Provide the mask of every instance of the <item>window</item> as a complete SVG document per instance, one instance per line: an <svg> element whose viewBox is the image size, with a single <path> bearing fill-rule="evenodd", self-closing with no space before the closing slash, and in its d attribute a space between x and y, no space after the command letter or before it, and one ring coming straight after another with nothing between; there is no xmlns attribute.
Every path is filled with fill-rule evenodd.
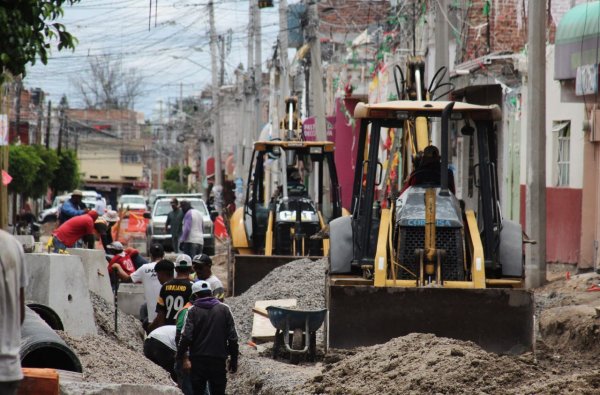
<svg viewBox="0 0 600 395"><path fill-rule="evenodd" d="M122 150L121 153L121 163L141 163L141 156L139 151Z"/></svg>
<svg viewBox="0 0 600 395"><path fill-rule="evenodd" d="M555 135L554 139L557 143L556 161L557 165L556 182L556 186L569 186L570 155L570 121L553 121L553 132Z"/></svg>

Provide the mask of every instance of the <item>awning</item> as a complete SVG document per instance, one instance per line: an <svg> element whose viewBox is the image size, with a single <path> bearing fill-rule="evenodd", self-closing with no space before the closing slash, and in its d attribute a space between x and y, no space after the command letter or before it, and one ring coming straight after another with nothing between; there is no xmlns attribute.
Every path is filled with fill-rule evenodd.
<svg viewBox="0 0 600 395"><path fill-rule="evenodd" d="M578 5L566 13L560 21L556 31L555 50L555 62L554 79L558 80L575 79L578 66L598 64L598 47L600 44L600 24L598 23L600 16L600 1L595 1Z"/></svg>

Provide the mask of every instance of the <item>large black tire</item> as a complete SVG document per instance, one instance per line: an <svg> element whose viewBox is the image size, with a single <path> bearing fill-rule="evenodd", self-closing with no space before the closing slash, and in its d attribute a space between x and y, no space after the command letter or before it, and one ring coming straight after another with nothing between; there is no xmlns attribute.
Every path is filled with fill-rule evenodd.
<svg viewBox="0 0 600 395"><path fill-rule="evenodd" d="M302 329L299 329L299 328L294 330L292 339L292 343L291 348L294 350L301 350L303 347L303 333ZM294 364L298 364L300 361L301 354L291 353L290 356L290 363Z"/></svg>

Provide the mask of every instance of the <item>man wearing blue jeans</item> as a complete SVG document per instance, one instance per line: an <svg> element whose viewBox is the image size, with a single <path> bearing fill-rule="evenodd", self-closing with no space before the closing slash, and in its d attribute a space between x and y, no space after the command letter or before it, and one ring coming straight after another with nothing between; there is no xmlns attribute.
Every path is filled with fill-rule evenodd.
<svg viewBox="0 0 600 395"><path fill-rule="evenodd" d="M201 213L197 210L191 207L190 201L183 200L180 204L182 210L184 214L182 225L182 233L180 237L180 250L185 254L191 257L202 253L204 237L203 236L203 218Z"/></svg>

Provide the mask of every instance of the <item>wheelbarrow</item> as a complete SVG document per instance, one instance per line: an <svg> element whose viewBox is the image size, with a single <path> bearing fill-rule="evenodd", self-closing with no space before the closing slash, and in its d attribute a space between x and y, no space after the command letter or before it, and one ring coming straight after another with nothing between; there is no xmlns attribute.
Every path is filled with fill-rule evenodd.
<svg viewBox="0 0 600 395"><path fill-rule="evenodd" d="M274 306L270 306L266 308L271 324L276 328L276 332L273 350L273 358L277 359L279 351L283 345L290 354L290 362L294 364L298 363L302 355L308 355L309 361L314 361L316 356L316 332L322 325L328 309L314 310L297 310ZM290 345L289 333L292 332L291 344Z"/></svg>

